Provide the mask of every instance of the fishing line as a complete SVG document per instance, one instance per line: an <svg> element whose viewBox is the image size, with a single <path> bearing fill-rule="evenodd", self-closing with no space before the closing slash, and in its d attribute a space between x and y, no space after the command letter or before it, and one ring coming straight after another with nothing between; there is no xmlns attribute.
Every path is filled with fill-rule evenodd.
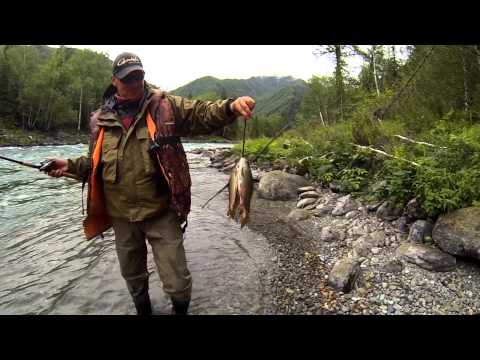
<svg viewBox="0 0 480 360"><path fill-rule="evenodd" d="M244 126L243 137L243 141L242 148L241 157L244 157L245 144L246 140L246 133L247 121L245 117L244 119Z"/></svg>
<svg viewBox="0 0 480 360"><path fill-rule="evenodd" d="M291 126L292 126L295 121L295 119L293 119L289 122L281 129L279 131L264 147L261 151L258 152L252 162L256 162L261 155L267 150L271 143L277 139L281 134ZM214 199L215 197L229 187L229 182L227 182L227 184L219 190L211 197L201 206L202 209L206 207L210 201ZM243 139L242 154L242 158L244 154L245 139L246 127L246 120L245 118L245 123Z"/></svg>

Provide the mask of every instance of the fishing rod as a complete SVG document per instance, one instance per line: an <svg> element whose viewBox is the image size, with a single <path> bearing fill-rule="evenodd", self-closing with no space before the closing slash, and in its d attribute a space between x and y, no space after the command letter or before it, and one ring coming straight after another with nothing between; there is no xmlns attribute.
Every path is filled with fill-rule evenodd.
<svg viewBox="0 0 480 360"><path fill-rule="evenodd" d="M294 123L294 119L289 122L281 129L279 131L264 147L260 152L258 152L254 159L253 158L252 162L255 162L268 148L271 144L275 140L286 130ZM202 209L213 199L227 188L228 188L230 181L227 184L218 191L202 205ZM243 137L242 152L242 158L244 154L245 143L246 123L246 118L245 120L245 124Z"/></svg>
<svg viewBox="0 0 480 360"><path fill-rule="evenodd" d="M55 160L48 160L48 159L43 161L38 165L37 165L27 162L17 160L2 156L0 156L0 160L1 159L19 164L23 166L24 166L37 169L40 171L44 172L48 172L53 164ZM70 179L81 180L75 175L70 173L64 172L63 175L65 177L72 178Z"/></svg>

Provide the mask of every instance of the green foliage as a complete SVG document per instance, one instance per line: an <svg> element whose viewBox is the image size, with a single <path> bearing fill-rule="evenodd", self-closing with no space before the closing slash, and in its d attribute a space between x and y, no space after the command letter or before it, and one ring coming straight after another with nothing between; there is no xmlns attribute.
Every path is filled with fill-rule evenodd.
<svg viewBox="0 0 480 360"><path fill-rule="evenodd" d="M360 168L345 168L338 173L339 178L342 190L351 193L359 192L363 188L367 185L368 177L369 173L366 169Z"/></svg>
<svg viewBox="0 0 480 360"><path fill-rule="evenodd" d="M294 119L300 106L306 86L304 80L296 80L291 77L254 77L245 80L231 79L222 80L209 76L192 81L186 85L172 91L172 94L203 100L215 100L229 97L234 98L247 95L255 98L256 102L255 114L263 124L266 118L268 123L273 123L278 122L278 116L286 121ZM269 132L265 131L266 126L258 125L263 129L253 130L253 136L269 135L275 128L275 124L272 124L274 128Z"/></svg>
<svg viewBox="0 0 480 360"><path fill-rule="evenodd" d="M0 78L3 89L7 89L0 105L1 110L0 115L14 118L17 124L24 129L37 129L46 131L58 128L76 128L78 121L78 116L80 97L82 92L82 124L87 128L89 113L99 105L102 95L110 80L111 74L111 62L105 55L86 50L70 49L63 46L55 49L43 46L10 45L1 47L0 60Z"/></svg>

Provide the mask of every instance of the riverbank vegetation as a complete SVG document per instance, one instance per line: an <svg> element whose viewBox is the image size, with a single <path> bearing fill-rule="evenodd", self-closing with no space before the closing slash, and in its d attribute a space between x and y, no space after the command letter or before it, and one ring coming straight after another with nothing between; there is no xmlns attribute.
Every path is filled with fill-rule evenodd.
<svg viewBox="0 0 480 360"><path fill-rule="evenodd" d="M428 215L433 218L444 212L477 204L480 199L479 163L480 137L480 46L408 46L405 59L399 61L396 47L372 46L365 50L355 46L329 45L318 47L318 56L331 56L336 63L336 71L332 77L312 77L297 116L295 126L276 140L260 158L258 162L286 160L291 167L303 172L307 171L313 179L326 185L337 187L343 192L355 193L373 201L387 199L403 206L411 199L417 198ZM362 56L364 63L358 79L350 78L345 68L345 58L354 54ZM247 142L245 151L253 157L271 139L260 136ZM256 121L249 123L248 133L259 135ZM287 123L279 121L277 131ZM271 127L265 137L275 133Z"/></svg>

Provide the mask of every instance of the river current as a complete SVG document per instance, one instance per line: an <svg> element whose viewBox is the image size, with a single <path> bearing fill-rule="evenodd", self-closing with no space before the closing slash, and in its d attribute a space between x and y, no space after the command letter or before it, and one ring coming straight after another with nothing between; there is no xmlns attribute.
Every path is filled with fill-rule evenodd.
<svg viewBox="0 0 480 360"><path fill-rule="evenodd" d="M54 179L36 170L0 160L0 314L22 314L111 315L136 314L120 270L116 257L112 230L106 231L104 239L85 240L82 228L82 193L81 184L71 179ZM263 236L239 225L226 217L227 201L227 190L218 196L203 210L199 207L228 181L228 175L208 167L208 158L188 153L192 181L192 209L185 237L185 245L188 264L193 277L191 314L267 314L268 293L262 281L270 255L267 243ZM24 161L38 163L48 157L60 157L71 158L86 154L87 146L79 144L63 146L11 147L0 148L1 155ZM155 314L169 314L170 302L163 292L151 252L149 247L148 264L150 275L150 294ZM186 143L186 151L196 148L211 148L225 146L217 144L198 144Z"/></svg>

